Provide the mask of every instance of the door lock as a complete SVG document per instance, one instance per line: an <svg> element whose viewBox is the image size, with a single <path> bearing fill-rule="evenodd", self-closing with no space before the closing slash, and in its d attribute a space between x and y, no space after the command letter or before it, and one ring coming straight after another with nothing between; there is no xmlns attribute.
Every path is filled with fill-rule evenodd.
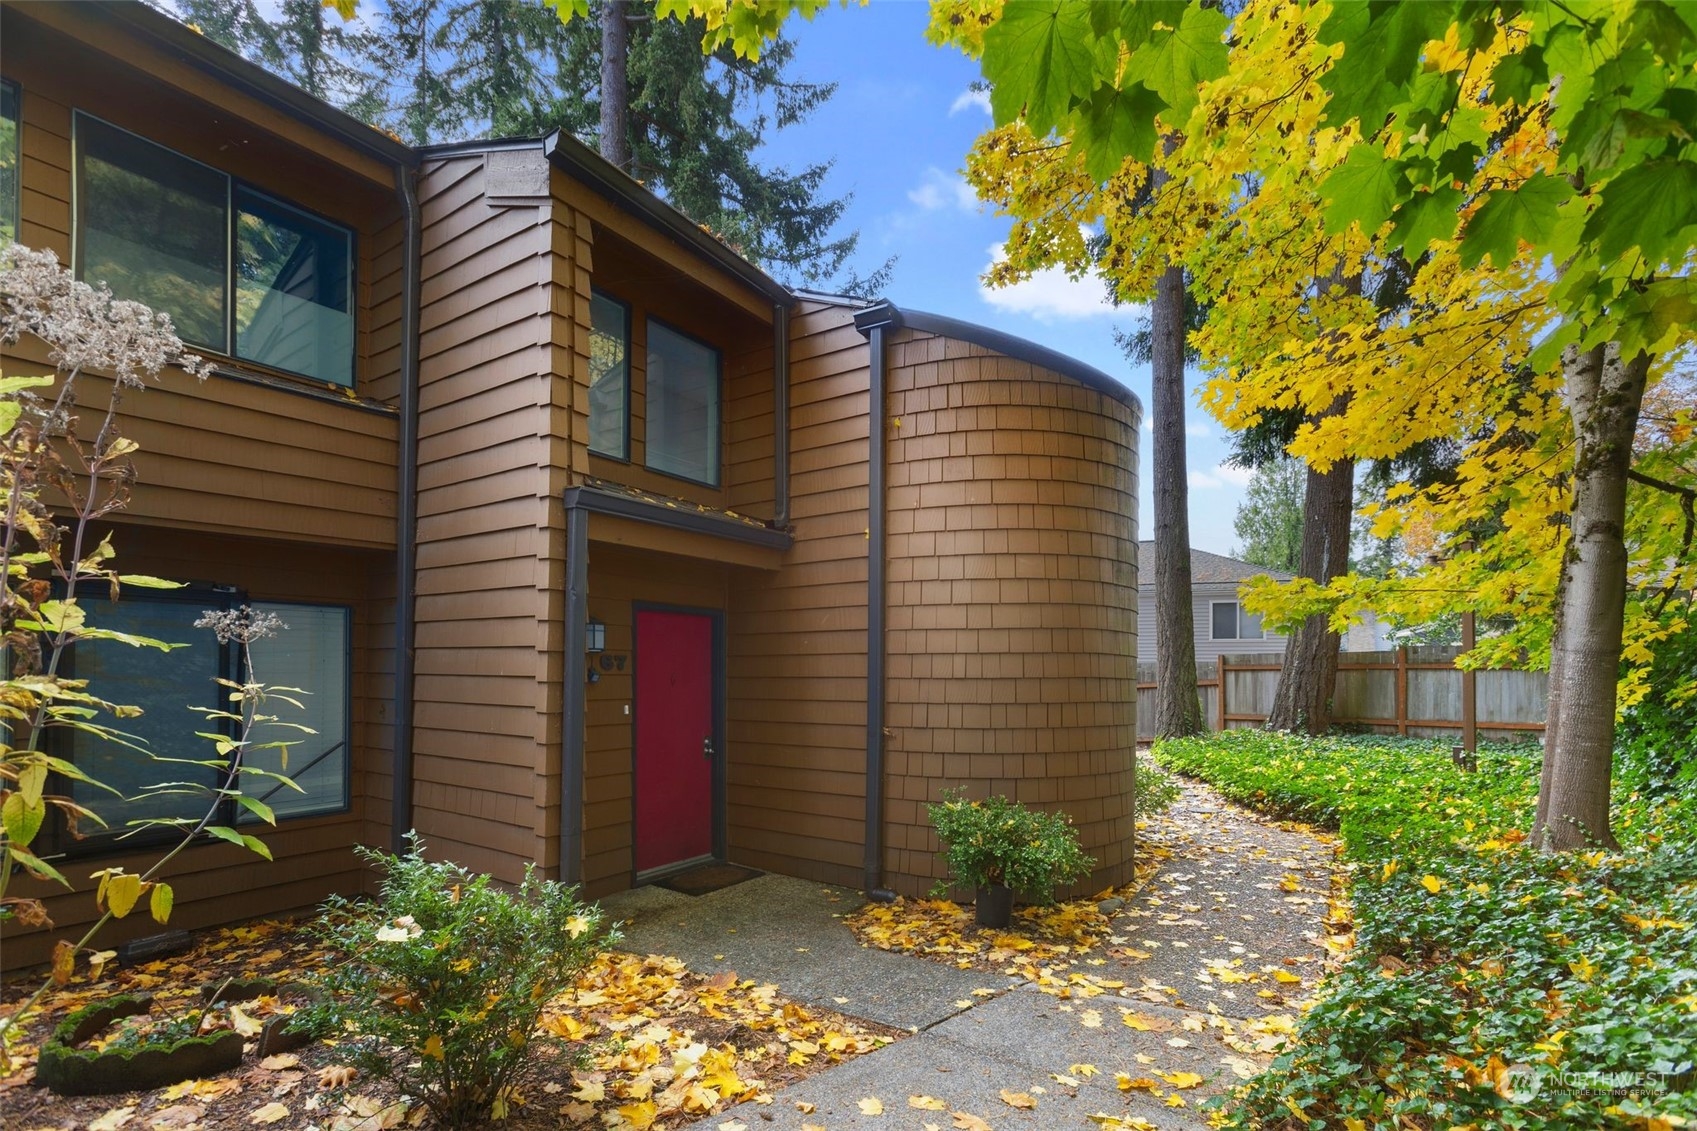
<svg viewBox="0 0 1697 1131"><path fill-rule="evenodd" d="M715 752L711 735L703 738L702 744L704 757L710 759L714 756Z"/></svg>

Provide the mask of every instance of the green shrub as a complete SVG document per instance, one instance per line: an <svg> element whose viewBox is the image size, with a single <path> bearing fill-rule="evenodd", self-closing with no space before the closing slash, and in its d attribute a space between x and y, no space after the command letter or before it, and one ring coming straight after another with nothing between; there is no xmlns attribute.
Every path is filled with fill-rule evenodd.
<svg viewBox="0 0 1697 1131"><path fill-rule="evenodd" d="M1065 814L1035 811L999 795L982 801L967 800L962 789L945 792L939 802L928 806L929 816L945 848L942 854L954 882L979 887L1001 883L1041 903L1053 903L1055 888L1088 875L1095 861L1080 848L1077 836ZM938 884L938 890L946 890L947 881Z"/></svg>
<svg viewBox="0 0 1697 1131"><path fill-rule="evenodd" d="M1136 757L1135 776L1134 813L1139 818L1152 817L1165 812L1180 795L1180 787L1173 777L1164 772L1150 757L1140 754Z"/></svg>
<svg viewBox="0 0 1697 1131"><path fill-rule="evenodd" d="M387 870L375 903L332 899L318 925L320 936L340 958L320 977L326 998L307 1010L308 1022L322 1032L347 1033L349 1059L370 1077L395 1081L404 1091L421 1099L440 1125L458 1128L505 1118L517 1082L545 1037L536 1031L541 1012L618 933L603 922L598 906L578 902L575 888L536 878L529 867L522 883L510 893L494 886L487 875L473 875L457 865L425 861L421 838L409 833L410 852L400 857L361 848L361 856Z"/></svg>
<svg viewBox="0 0 1697 1131"><path fill-rule="evenodd" d="M1484 747L1477 775L1456 772L1441 744L1390 739L1309 739L1254 731L1160 744L1156 755L1248 805L1341 829L1352 873L1357 945L1301 1019L1293 1044L1231 1100L1229 1125L1246 1128L1472 1127L1569 1131L1681 1124L1697 1118L1697 969L1697 823L1667 816L1690 795L1641 813L1626 851L1542 856L1521 844L1535 801L1539 765L1536 747ZM1539 1083L1531 1098L1511 1086L1531 1077Z"/></svg>

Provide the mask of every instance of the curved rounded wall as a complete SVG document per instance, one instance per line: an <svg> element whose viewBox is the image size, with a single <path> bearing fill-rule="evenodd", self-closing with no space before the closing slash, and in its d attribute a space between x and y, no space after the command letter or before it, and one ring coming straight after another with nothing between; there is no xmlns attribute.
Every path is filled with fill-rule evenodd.
<svg viewBox="0 0 1697 1131"><path fill-rule="evenodd" d="M1085 887L1126 882L1132 877L1137 622L1136 527L1138 409L1069 377L956 340L902 330L888 346L886 873L891 886L910 895L922 892L944 874L925 807L945 789L963 785L974 798L995 794L1069 814L1098 866Z"/></svg>

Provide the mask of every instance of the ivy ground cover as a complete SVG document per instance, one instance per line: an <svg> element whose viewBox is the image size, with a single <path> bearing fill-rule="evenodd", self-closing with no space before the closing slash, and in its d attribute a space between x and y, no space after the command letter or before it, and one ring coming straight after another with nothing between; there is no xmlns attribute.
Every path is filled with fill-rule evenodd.
<svg viewBox="0 0 1697 1131"><path fill-rule="evenodd" d="M1537 747L1485 748L1476 774L1453 767L1446 744L1377 738L1322 738L1239 731L1158 745L1155 757L1166 767L1201 778L1234 800L1274 814L1339 829L1351 874L1357 945L1301 1020L1294 1045L1233 1098L1230 1125L1279 1128L1404 1128L1673 1129L1697 1124L1697 804L1686 790L1648 795L1632 765L1623 765L1614 814L1623 849L1541 857L1523 843L1535 804L1539 764Z"/></svg>

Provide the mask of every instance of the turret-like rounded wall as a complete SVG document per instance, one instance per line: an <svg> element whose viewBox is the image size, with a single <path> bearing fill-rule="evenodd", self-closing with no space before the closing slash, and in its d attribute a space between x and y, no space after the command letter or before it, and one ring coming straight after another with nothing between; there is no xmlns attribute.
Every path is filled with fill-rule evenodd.
<svg viewBox="0 0 1697 1131"><path fill-rule="evenodd" d="M897 890L917 895L944 874L925 807L945 789L963 785L974 798L996 793L1070 815L1098 869L1083 888L1128 882L1132 875L1136 673L1136 478L1139 411L1130 395L1115 396L1080 380L958 340L903 330L889 345L887 505L888 583L886 789L886 875Z"/></svg>

